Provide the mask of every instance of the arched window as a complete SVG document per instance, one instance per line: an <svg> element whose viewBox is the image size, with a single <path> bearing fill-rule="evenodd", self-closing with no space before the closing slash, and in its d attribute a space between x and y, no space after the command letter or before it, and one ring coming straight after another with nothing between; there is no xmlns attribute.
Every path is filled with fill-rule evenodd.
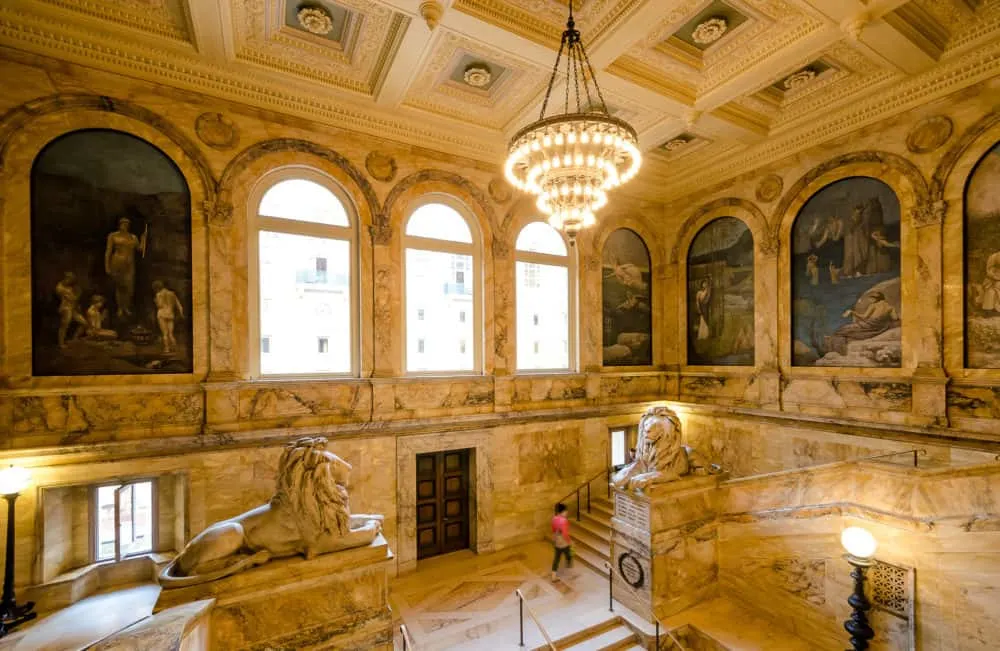
<svg viewBox="0 0 1000 651"><path fill-rule="evenodd" d="M549 370L571 370L571 362L575 357L574 326L574 276L571 272L571 261L565 241L559 233L545 222L531 222L522 229L516 241L516 257L517 369L526 371Z"/></svg>
<svg viewBox="0 0 1000 651"><path fill-rule="evenodd" d="M444 197L436 197L433 202L424 203L416 208L407 220L404 232L405 300L406 328L405 350L406 370L411 373L474 372L481 369L481 306L479 236L472 221L463 214L464 210L459 203Z"/></svg>
<svg viewBox="0 0 1000 651"><path fill-rule="evenodd" d="M258 318L251 320L253 360L252 375L259 376L302 375L351 375L357 371L357 351L355 229L349 202L341 189L326 175L307 168L295 167L274 172L261 181L251 200L251 259L255 269L252 275L251 302Z"/></svg>

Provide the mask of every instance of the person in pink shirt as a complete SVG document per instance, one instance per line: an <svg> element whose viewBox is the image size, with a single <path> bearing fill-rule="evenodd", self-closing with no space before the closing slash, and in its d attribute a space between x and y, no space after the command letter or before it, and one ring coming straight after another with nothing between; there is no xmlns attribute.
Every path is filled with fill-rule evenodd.
<svg viewBox="0 0 1000 651"><path fill-rule="evenodd" d="M565 555L567 563L567 568L572 568L571 539L569 529L569 521L567 515L568 510L564 503L558 503L555 508L555 514L551 522L551 526L553 535L554 555L551 571L551 576L552 580L556 580L561 556Z"/></svg>

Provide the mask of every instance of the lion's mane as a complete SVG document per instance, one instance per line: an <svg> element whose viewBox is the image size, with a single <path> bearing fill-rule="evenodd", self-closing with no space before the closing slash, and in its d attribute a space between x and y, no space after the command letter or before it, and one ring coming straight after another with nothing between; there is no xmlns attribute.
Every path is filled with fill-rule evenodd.
<svg viewBox="0 0 1000 651"><path fill-rule="evenodd" d="M335 532L346 535L350 528L350 516L348 492L345 485L347 473L352 469L349 463L326 451L327 438L322 437L306 437L298 440L286 446L279 460L275 495L271 498L271 508L286 508L290 510L304 540L308 543L323 535L328 535Z"/></svg>

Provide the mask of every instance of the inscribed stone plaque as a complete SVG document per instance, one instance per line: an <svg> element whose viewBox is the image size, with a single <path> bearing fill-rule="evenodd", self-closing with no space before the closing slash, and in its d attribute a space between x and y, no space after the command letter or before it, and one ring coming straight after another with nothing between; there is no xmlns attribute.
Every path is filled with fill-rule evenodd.
<svg viewBox="0 0 1000 651"><path fill-rule="evenodd" d="M642 531L649 531L649 509L648 504L636 501L627 495L622 493L616 493L615 498L615 516Z"/></svg>

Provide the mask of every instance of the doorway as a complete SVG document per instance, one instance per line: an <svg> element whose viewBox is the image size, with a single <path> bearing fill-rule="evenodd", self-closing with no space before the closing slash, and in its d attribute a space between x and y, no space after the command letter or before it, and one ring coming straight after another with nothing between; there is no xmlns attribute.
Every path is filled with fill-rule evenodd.
<svg viewBox="0 0 1000 651"><path fill-rule="evenodd" d="M417 454L416 469L417 560L469 548L470 515L469 502L470 449Z"/></svg>

